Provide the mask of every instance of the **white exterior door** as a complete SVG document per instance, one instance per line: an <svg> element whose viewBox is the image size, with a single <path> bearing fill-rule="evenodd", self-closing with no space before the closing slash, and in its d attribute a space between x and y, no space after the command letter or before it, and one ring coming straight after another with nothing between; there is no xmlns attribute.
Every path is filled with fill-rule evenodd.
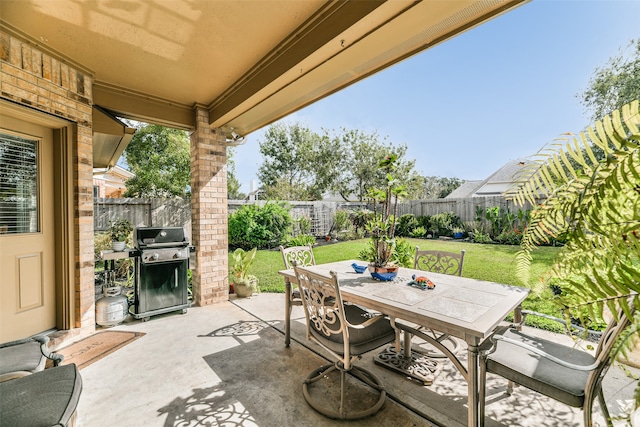
<svg viewBox="0 0 640 427"><path fill-rule="evenodd" d="M56 323L54 199L53 158L53 131L48 128L0 113L0 343L23 338L55 327Z"/></svg>

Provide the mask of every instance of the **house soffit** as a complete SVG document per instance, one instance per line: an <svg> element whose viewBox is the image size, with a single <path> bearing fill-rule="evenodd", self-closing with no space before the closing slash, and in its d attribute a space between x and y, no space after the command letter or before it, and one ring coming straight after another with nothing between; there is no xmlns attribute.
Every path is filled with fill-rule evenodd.
<svg viewBox="0 0 640 427"><path fill-rule="evenodd" d="M43 51L55 52L64 60L90 70L94 79L93 99L95 104L120 116L188 129L193 127L193 107L198 104L209 110L211 125L242 134L249 133L391 65L515 7L527 0L371 1L269 1L146 0L78 2L74 0L2 0L0 24L5 32L18 34Z"/></svg>

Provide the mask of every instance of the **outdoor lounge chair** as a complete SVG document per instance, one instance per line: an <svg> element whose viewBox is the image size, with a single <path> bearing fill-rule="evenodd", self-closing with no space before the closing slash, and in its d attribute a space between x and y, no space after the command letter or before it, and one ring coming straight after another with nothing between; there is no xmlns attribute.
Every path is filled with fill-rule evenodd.
<svg viewBox="0 0 640 427"><path fill-rule="evenodd" d="M285 267L285 269L292 269L294 264L300 266L306 266L315 265L315 261L312 246L308 245L306 246L295 246L287 248L280 246L280 250L282 254ZM290 329L290 322L292 309L293 305L302 306L302 300L298 287L292 290L289 300L285 303L285 328L288 332ZM289 336L285 336L285 345L289 347Z"/></svg>
<svg viewBox="0 0 640 427"><path fill-rule="evenodd" d="M294 267L302 297L306 321L306 339L314 341L335 357L336 361L315 369L303 382L303 395L308 404L318 412L330 418L339 419L359 419L375 414L385 403L386 393L379 379L370 372L353 364L363 354L393 341L396 334L388 319L379 314L373 314L356 305L344 305L342 298L336 272L331 272L329 277L313 273L303 267ZM360 394L347 400L346 373L350 373L371 387L377 394L377 399L365 409L354 409L346 407L362 400L369 402L374 399L365 399ZM326 397L330 392L320 393L319 398L312 398L309 389L311 384L328 381L327 376L334 371L340 371L340 389L339 406L332 401L327 402Z"/></svg>
<svg viewBox="0 0 640 427"><path fill-rule="evenodd" d="M82 390L82 380L75 363L48 369L0 383L0 422L2 426L48 427L52 426L69 427L74 426L76 410Z"/></svg>
<svg viewBox="0 0 640 427"><path fill-rule="evenodd" d="M49 338L46 336L36 336L34 337L0 344L0 382L6 381L25 376L40 371L44 370L47 359L53 360L53 366L58 366L62 361L64 357L60 354L50 352L48 346Z"/></svg>
<svg viewBox="0 0 640 427"><path fill-rule="evenodd" d="M481 351L479 377L479 420L484 421L486 388L486 372L494 373L508 380L507 395L512 393L512 382L516 383L570 406L583 409L584 427L592 427L593 399L598 396L601 409L608 426L613 426L606 404L601 386L601 382L611 363L610 353L621 332L628 326L629 320L622 311L618 313L618 320L612 320L602 335L594 356L573 346L567 346L521 332L518 327L523 324L527 314L536 314L523 311L525 317L520 325L514 325L494 335L491 339L493 345L490 349Z"/></svg>

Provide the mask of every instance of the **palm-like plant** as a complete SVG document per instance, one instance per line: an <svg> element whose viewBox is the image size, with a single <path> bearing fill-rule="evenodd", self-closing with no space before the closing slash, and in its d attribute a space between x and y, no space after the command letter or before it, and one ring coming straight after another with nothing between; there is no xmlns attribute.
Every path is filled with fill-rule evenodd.
<svg viewBox="0 0 640 427"><path fill-rule="evenodd" d="M404 185L400 185L397 180L392 174L395 169L398 156L395 154L390 154L378 163L378 168L384 172L385 176L385 184L384 188L377 189L373 188L368 191L367 197L373 201L374 205L374 212L373 217L366 226L367 230L371 235L371 243L373 249L370 254L370 261L377 267L384 267L388 265L393 255L393 251L395 247L395 234L397 211L397 207L399 199L406 196L406 189ZM380 211L378 211L378 203L380 206Z"/></svg>
<svg viewBox="0 0 640 427"><path fill-rule="evenodd" d="M523 233L521 249L517 255L517 269L523 280L527 280L532 251L551 237L563 236L566 242L551 273L551 280L563 291L557 300L565 312L571 311L573 315L587 315L592 319L600 319L605 305L615 315L620 307L631 319L631 303L639 308L640 276L640 119L639 103L637 99L591 126L577 136L568 136L562 141L536 155L531 165L523 171L524 183L510 190L507 194L521 205L527 201L537 206L531 214L529 225ZM634 317L632 325L618 349L624 353L639 329L640 317ZM604 157L597 158L594 152L594 146L604 151Z"/></svg>

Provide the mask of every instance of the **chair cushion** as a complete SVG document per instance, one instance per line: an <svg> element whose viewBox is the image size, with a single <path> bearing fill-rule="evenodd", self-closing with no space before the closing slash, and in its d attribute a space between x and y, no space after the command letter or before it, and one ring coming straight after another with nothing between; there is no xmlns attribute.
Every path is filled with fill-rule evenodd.
<svg viewBox="0 0 640 427"><path fill-rule="evenodd" d="M78 370L75 364L70 364L44 370L18 379L0 383L0 418L2 425L13 426L47 427L54 426L67 426L76 410L82 389L82 381Z"/></svg>
<svg viewBox="0 0 640 427"><path fill-rule="evenodd" d="M349 328L350 350L351 355L359 355L372 350L392 341L395 339L395 333L388 319L384 318L375 322L371 325L362 329ZM324 345L336 353L341 355L344 354L344 343L342 334L332 334L328 337L324 334L315 329L313 321L311 323L311 332L314 337ZM371 318L371 314L367 311L356 305L344 305L345 315L348 322L354 325L362 324ZM334 325L333 330L337 330L339 325Z"/></svg>
<svg viewBox="0 0 640 427"><path fill-rule="evenodd" d="M574 407L583 407L585 388L590 371L580 371L562 366L534 353L510 343L497 340L495 352L488 355L486 360L487 372L492 372L521 385ZM595 358L586 352L537 337L532 337L509 328L503 335L508 338L528 344L571 364L580 365L589 365L595 362Z"/></svg>
<svg viewBox="0 0 640 427"><path fill-rule="evenodd" d="M11 343L4 344L0 349L0 375L13 372L20 371L35 372L43 370L45 366L46 358L42 355L40 343L34 340L27 340L15 345Z"/></svg>

